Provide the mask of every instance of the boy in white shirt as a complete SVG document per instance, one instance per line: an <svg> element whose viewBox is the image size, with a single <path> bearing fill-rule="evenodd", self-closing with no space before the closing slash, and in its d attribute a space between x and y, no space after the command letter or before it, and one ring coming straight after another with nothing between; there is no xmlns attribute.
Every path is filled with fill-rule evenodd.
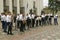
<svg viewBox="0 0 60 40"><path fill-rule="evenodd" d="M45 15L43 13L41 16L41 20L42 26L45 25Z"/></svg>
<svg viewBox="0 0 60 40"><path fill-rule="evenodd" d="M35 14L33 12L32 17L32 27L34 27L35 21Z"/></svg>
<svg viewBox="0 0 60 40"><path fill-rule="evenodd" d="M58 25L58 16L57 13L54 17L54 25Z"/></svg>
<svg viewBox="0 0 60 40"><path fill-rule="evenodd" d="M49 13L48 15L49 21L48 23L51 25L52 25L52 14Z"/></svg>
<svg viewBox="0 0 60 40"><path fill-rule="evenodd" d="M5 13L2 13L1 16L2 28L4 32L8 32L5 30L7 29L6 22L6 17Z"/></svg>
<svg viewBox="0 0 60 40"><path fill-rule="evenodd" d="M31 26L31 15L29 14L26 15L27 22L28 30Z"/></svg>
<svg viewBox="0 0 60 40"><path fill-rule="evenodd" d="M17 23L17 28L19 28L19 14L18 14L16 19Z"/></svg>
<svg viewBox="0 0 60 40"><path fill-rule="evenodd" d="M23 13L21 17L21 22L20 31L23 32L24 32L25 28L26 21L26 17Z"/></svg>
<svg viewBox="0 0 60 40"><path fill-rule="evenodd" d="M2 25L2 29L4 29L4 15L5 17L4 13L1 13L1 19Z"/></svg>
<svg viewBox="0 0 60 40"><path fill-rule="evenodd" d="M8 12L6 19L7 24L8 28L8 32L7 33L11 35L13 35L12 30L12 17L11 12Z"/></svg>
<svg viewBox="0 0 60 40"><path fill-rule="evenodd" d="M22 19L23 14L19 14L18 20L19 18L19 24L20 32L22 32L22 23L23 17Z"/></svg>

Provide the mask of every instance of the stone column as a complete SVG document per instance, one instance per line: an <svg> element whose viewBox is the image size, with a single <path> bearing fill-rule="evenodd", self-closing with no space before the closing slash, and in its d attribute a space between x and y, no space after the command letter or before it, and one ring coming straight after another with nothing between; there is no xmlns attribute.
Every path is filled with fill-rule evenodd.
<svg viewBox="0 0 60 40"><path fill-rule="evenodd" d="M20 3L19 2L21 1L17 0L17 14L20 14Z"/></svg>
<svg viewBox="0 0 60 40"><path fill-rule="evenodd" d="M40 14L41 16L41 12L43 9L43 0L41 0L40 3Z"/></svg>
<svg viewBox="0 0 60 40"><path fill-rule="evenodd" d="M12 14L13 7L12 9L12 0L9 0L9 10Z"/></svg>
<svg viewBox="0 0 60 40"><path fill-rule="evenodd" d="M0 0L0 15L2 13L4 8L3 7L3 0Z"/></svg>
<svg viewBox="0 0 60 40"><path fill-rule="evenodd" d="M36 0L36 4L37 10L37 15L41 15L41 11L43 10L43 0Z"/></svg>

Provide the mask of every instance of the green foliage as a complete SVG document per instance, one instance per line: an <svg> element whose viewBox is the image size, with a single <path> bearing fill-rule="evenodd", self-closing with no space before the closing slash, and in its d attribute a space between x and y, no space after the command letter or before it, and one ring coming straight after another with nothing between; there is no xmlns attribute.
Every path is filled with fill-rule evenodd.
<svg viewBox="0 0 60 40"><path fill-rule="evenodd" d="M52 12L53 10L53 13L56 13L60 8L60 2L57 0L49 0L49 10L50 8Z"/></svg>

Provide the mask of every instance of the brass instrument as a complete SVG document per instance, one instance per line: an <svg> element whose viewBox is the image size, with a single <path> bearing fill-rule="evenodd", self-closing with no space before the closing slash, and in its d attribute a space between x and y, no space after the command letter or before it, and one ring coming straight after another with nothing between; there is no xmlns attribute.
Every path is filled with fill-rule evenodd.
<svg viewBox="0 0 60 40"><path fill-rule="evenodd" d="M22 24L26 24L26 20L21 21L24 23Z"/></svg>

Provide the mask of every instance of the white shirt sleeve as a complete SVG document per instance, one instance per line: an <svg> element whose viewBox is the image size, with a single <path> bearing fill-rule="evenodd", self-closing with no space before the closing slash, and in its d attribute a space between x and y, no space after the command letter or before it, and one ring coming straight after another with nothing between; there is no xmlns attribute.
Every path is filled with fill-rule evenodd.
<svg viewBox="0 0 60 40"><path fill-rule="evenodd" d="M19 16L17 16L16 20L19 20Z"/></svg>

